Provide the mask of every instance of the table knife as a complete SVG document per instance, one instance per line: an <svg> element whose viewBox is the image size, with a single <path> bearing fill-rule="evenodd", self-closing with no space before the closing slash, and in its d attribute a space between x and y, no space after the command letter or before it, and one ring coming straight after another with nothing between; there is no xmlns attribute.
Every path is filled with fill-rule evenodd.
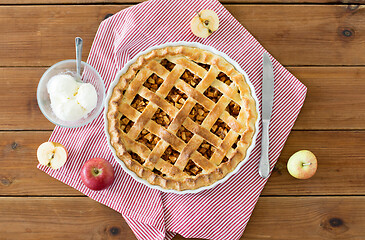
<svg viewBox="0 0 365 240"><path fill-rule="evenodd" d="M269 144L270 146L269 137L269 128L272 111L273 104L274 90L274 79L273 66L270 59L268 54L264 52L263 57L263 72L262 95L262 139L261 158L259 164L259 173L262 178L267 178L270 172L269 155Z"/></svg>

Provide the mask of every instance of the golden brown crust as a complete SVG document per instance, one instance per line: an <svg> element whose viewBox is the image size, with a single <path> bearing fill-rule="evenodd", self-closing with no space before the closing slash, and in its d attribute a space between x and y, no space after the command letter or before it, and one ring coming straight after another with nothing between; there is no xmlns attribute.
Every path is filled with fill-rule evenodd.
<svg viewBox="0 0 365 240"><path fill-rule="evenodd" d="M222 57L205 50L184 46L157 49L139 57L120 78L113 90L108 105L107 119L110 141L118 156L130 170L153 185L158 185L165 189L184 190L191 190L210 185L222 178L235 169L238 163L244 160L248 148L251 144L255 131L255 124L258 117L255 102L251 94L251 90L243 75ZM166 100L170 91L181 92L178 102L172 104ZM163 154L170 145L178 157L166 158ZM186 69L195 75L188 81L182 79ZM174 65L170 70L160 64L165 59ZM139 110L131 106L137 94L144 99L135 104ZM212 128L216 122L223 125L214 133ZM219 92L208 92L209 97L205 96L206 91L211 86ZM189 117L192 111L197 111L193 115L199 117L194 121ZM222 78L226 83L217 79L218 73L227 76ZM197 63L206 64L210 66L208 71ZM202 115L206 118L199 122ZM208 160L206 151L210 153ZM181 132L182 126L185 130ZM191 138L186 142L187 137Z"/></svg>

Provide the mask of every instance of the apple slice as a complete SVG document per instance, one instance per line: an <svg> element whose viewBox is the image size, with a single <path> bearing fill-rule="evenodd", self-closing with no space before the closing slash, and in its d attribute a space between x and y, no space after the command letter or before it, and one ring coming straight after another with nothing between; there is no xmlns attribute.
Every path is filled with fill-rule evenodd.
<svg viewBox="0 0 365 240"><path fill-rule="evenodd" d="M287 165L288 172L294 177L300 179L307 179L313 176L315 173L317 169L317 159L315 155L311 152L307 150L302 150L293 154L289 159Z"/></svg>
<svg viewBox="0 0 365 240"><path fill-rule="evenodd" d="M212 33L218 29L219 25L219 19L217 14L212 10L202 10L191 20L190 25L192 33L198 37L205 38L212 34Z"/></svg>
<svg viewBox="0 0 365 240"><path fill-rule="evenodd" d="M60 143L52 142L43 142L38 148L37 153L37 157L40 164L50 167L54 169L58 169L62 167L65 163L67 159L68 155L66 148L61 144Z"/></svg>

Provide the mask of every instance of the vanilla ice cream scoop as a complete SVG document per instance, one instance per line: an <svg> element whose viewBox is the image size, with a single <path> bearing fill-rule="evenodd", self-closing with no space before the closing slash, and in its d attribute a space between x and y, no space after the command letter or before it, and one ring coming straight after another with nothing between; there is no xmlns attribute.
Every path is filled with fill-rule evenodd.
<svg viewBox="0 0 365 240"><path fill-rule="evenodd" d="M53 106L51 102L51 106L53 110L57 117L64 121L76 121L88 114L85 111L75 100L67 99L68 100L64 101L60 104Z"/></svg>
<svg viewBox="0 0 365 240"><path fill-rule="evenodd" d="M65 74L61 74L55 76L51 78L47 86L47 89L50 96L52 110L56 116L60 119L64 121L76 121L84 117L89 113L96 107L97 103L97 94L95 88L92 84L88 83L80 83L75 80L72 76Z"/></svg>
<svg viewBox="0 0 365 240"><path fill-rule="evenodd" d="M93 85L89 83L84 83L86 84L82 84L79 88L76 97L77 102L85 109L89 112L96 107L97 103L97 93Z"/></svg>
<svg viewBox="0 0 365 240"><path fill-rule="evenodd" d="M57 75L51 78L47 85L47 89L49 94L56 94L64 96L68 98L72 98L77 91L80 86L80 83L76 82L74 78L72 76L64 74L60 74L62 75Z"/></svg>

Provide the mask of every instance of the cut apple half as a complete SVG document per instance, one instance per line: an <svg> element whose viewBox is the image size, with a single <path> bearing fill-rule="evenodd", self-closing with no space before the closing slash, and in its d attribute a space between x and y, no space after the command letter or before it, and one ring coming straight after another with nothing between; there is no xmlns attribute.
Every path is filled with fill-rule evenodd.
<svg viewBox="0 0 365 240"><path fill-rule="evenodd" d="M53 169L58 169L62 167L65 163L67 159L68 155L68 154L66 149L62 144L54 142L43 142L38 148L37 153L37 157L40 164L50 167Z"/></svg>
<svg viewBox="0 0 365 240"><path fill-rule="evenodd" d="M205 38L212 34L212 33L218 29L219 25L219 20L218 15L212 10L210 10L206 9L208 10L203 10L198 13L197 14L191 21L190 24L191 30L193 33L195 35L202 38Z"/></svg>

